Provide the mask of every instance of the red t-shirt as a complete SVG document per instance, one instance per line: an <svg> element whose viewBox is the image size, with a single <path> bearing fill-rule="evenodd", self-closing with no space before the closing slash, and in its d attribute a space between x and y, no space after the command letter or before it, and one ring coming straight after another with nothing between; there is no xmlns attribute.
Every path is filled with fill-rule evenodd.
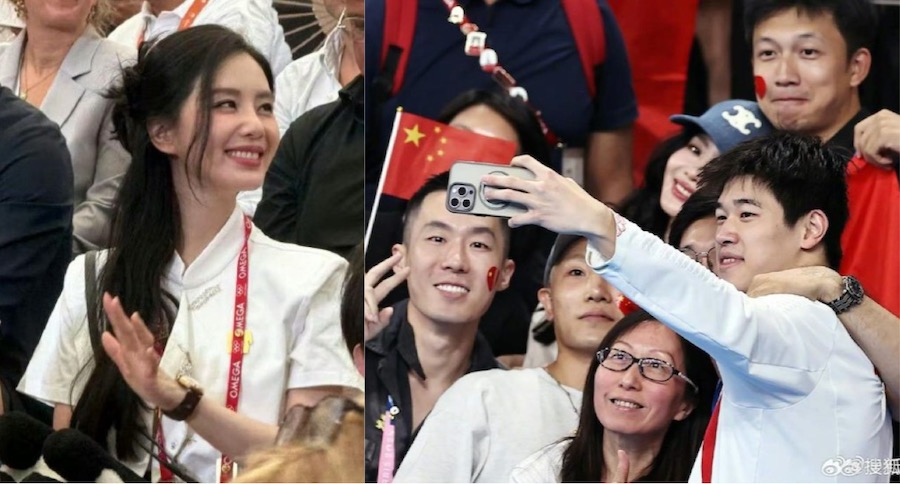
<svg viewBox="0 0 900 484"><path fill-rule="evenodd" d="M847 167L847 179L850 216L842 237L843 258L839 272L844 275L854 275L862 284L868 296L895 315L900 316L900 184L896 173L892 170L883 169L866 162L857 156L851 159Z"/></svg>

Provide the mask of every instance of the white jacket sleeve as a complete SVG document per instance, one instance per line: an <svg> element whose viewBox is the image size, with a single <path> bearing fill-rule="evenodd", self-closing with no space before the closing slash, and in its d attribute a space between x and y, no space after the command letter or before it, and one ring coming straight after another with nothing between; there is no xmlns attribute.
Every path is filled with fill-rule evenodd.
<svg viewBox="0 0 900 484"><path fill-rule="evenodd" d="M752 299L653 235L628 222L617 240L614 257L607 261L590 245L586 254L587 263L626 296L678 333L708 353L717 362L723 381L735 403L774 408L789 405L806 396L814 387L832 351L838 319L826 305L791 295L774 295Z"/></svg>

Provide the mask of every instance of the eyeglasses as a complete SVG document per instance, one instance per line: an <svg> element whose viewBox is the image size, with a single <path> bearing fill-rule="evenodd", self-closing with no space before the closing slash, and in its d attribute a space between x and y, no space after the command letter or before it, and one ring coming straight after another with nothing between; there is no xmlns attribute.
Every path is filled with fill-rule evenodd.
<svg viewBox="0 0 900 484"><path fill-rule="evenodd" d="M354 40L361 40L364 38L365 28L365 18L360 16L352 16L346 14L346 9L343 9L338 20L337 28L341 29Z"/></svg>
<svg viewBox="0 0 900 484"><path fill-rule="evenodd" d="M697 252L689 248L684 248L680 249L681 252L707 268L711 271L714 271L717 263L717 247L714 247L705 252Z"/></svg>
<svg viewBox="0 0 900 484"><path fill-rule="evenodd" d="M680 377L693 387L694 391L699 393L699 387L689 378L683 373L667 362L656 358L638 358L624 351L617 349L605 348L598 351L596 355L601 366L612 371L623 372L629 369L632 365L636 363L639 369L639 373L646 379L657 382L665 382L676 376Z"/></svg>

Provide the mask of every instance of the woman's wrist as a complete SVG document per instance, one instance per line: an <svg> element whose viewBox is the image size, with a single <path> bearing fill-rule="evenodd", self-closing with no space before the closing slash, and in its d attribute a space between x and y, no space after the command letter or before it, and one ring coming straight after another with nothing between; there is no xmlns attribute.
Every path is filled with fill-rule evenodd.
<svg viewBox="0 0 900 484"><path fill-rule="evenodd" d="M187 394L187 390L180 385L173 379L169 377L160 375L159 380L159 391L156 403L151 401L163 411L171 411L178 407L184 399Z"/></svg>

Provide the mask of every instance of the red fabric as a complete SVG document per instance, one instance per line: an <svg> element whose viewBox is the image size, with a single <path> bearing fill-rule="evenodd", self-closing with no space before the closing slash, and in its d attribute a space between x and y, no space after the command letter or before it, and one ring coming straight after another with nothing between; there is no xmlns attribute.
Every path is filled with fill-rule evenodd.
<svg viewBox="0 0 900 484"><path fill-rule="evenodd" d="M604 26L600 9L595 0L562 0L563 8L570 26L576 43L591 97L596 98L596 91L595 66L602 64L605 59L606 47Z"/></svg>
<svg viewBox="0 0 900 484"><path fill-rule="evenodd" d="M701 459L701 475L703 483L711 483L712 468L716 441L718 420L721 402L721 393L714 409L704 436L703 445L703 449Z"/></svg>
<svg viewBox="0 0 900 484"><path fill-rule="evenodd" d="M653 149L663 138L677 130L677 126L668 121L668 116L682 112L683 108L689 56L694 34L698 0L640 0L610 0L609 3L614 12L626 44L635 92L638 101L639 117L634 126L632 162L635 186L640 186L649 155Z"/></svg>
<svg viewBox="0 0 900 484"><path fill-rule="evenodd" d="M391 95L396 95L402 85L411 47L415 29L418 6L417 0L387 0L385 4L385 38L382 43L381 62L385 62L389 47L394 46L401 48L397 67L394 73Z"/></svg>
<svg viewBox="0 0 900 484"><path fill-rule="evenodd" d="M449 170L454 162L460 160L504 164L509 164L516 151L516 145L509 141L477 134L456 128L422 117L408 113L400 113L395 120L395 127L388 155L388 164L382 193L407 200L433 175Z"/></svg>
<svg viewBox="0 0 900 484"><path fill-rule="evenodd" d="M848 165L847 178L850 216L842 237L843 258L839 273L857 277L870 297L895 315L900 316L900 188L895 171L882 169L868 163L855 156Z"/></svg>

